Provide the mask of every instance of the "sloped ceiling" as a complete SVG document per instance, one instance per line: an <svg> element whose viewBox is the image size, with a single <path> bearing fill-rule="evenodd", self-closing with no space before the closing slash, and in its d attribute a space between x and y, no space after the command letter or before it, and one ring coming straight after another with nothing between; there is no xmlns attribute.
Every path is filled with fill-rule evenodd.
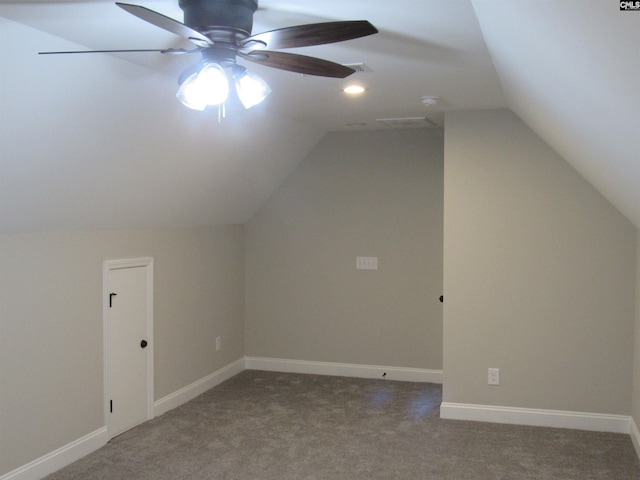
<svg viewBox="0 0 640 480"><path fill-rule="evenodd" d="M264 77L274 91L263 104L246 111L231 104L220 123L216 111L197 112L186 109L175 99L176 77L193 60L156 54L38 56L38 51L116 48L159 48L184 46L180 41L115 7L112 1L46 1L0 2L0 226L3 232L181 226L246 222L327 131L384 128L377 118L426 116L442 126L444 111L489 108L511 108L640 228L639 92L640 58L637 52L640 12L619 12L617 1L533 0L312 0L304 1L262 0L254 18L254 33L290 25L336 20L367 19L379 28L380 34L339 44L301 49L295 53L317 56L341 63L364 63L374 71L339 80L304 76L253 65L247 66ZM176 0L137 2L174 18L182 19ZM340 91L349 82L362 83L368 90L361 98L349 98ZM420 102L423 95L438 95L442 101L428 109Z"/></svg>
<svg viewBox="0 0 640 480"><path fill-rule="evenodd" d="M473 0L473 4L510 108L590 182L640 229L640 11L619 11L619 2L603 0L589 1L558 0L552 1L520 0L509 2L490 0Z"/></svg>

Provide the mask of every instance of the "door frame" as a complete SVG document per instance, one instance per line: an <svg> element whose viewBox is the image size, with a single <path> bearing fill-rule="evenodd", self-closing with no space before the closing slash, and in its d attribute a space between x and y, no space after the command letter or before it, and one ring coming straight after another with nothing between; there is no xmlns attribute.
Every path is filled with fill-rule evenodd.
<svg viewBox="0 0 640 480"><path fill-rule="evenodd" d="M104 422L108 439L113 438L109 429L109 386L108 382L109 376L108 364L109 340L109 328L108 324L109 306L108 275L111 270L142 267L146 268L147 315L146 324L146 336L149 342L146 348L147 360L147 420L154 418L154 371L153 306L153 267L154 263L152 257L144 257L140 258L111 260L105 260L103 266L103 356Z"/></svg>

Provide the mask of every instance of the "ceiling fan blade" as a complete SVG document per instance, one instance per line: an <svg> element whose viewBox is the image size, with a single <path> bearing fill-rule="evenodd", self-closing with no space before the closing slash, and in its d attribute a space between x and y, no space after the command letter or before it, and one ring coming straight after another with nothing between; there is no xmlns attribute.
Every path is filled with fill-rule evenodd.
<svg viewBox="0 0 640 480"><path fill-rule="evenodd" d="M133 15L141 19L190 41L199 47L206 47L212 44L211 40L203 34L176 20L142 6L124 3L116 2L116 5Z"/></svg>
<svg viewBox="0 0 640 480"><path fill-rule="evenodd" d="M256 51L248 53L238 53L241 58L273 68L294 72L309 75L339 78L344 78L355 72L352 68L336 63L318 58L295 54L270 51Z"/></svg>
<svg viewBox="0 0 640 480"><path fill-rule="evenodd" d="M378 31L371 23L365 20L357 21L340 21L311 24L289 27L265 32L248 37L240 44L252 48L260 48L254 45L261 44L270 49L279 49L312 46L344 41L353 39L377 33Z"/></svg>
<svg viewBox="0 0 640 480"><path fill-rule="evenodd" d="M93 50L71 51L56 51L38 52L38 54L43 55L68 54L102 53L128 53L151 52L158 52L164 54L177 55L195 53L199 52L203 49L199 48L190 50L182 49L175 49L171 48L169 49L125 49L103 50Z"/></svg>

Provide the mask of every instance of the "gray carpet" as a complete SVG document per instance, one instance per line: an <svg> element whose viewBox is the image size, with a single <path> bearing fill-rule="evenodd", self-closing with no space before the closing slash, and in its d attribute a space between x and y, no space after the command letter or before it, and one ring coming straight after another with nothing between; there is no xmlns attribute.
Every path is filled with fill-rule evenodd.
<svg viewBox="0 0 640 480"><path fill-rule="evenodd" d="M235 480L344 479L491 479L640 480L640 466L629 435L445 420L440 419L441 386L432 384L251 371L245 371L184 405L115 438L103 448L46 478L50 480L99 479L231 479Z"/></svg>

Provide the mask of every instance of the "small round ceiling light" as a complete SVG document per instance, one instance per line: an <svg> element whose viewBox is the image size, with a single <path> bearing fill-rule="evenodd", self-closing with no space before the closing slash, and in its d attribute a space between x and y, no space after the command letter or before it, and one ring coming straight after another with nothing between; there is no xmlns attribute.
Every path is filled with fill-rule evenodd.
<svg viewBox="0 0 640 480"><path fill-rule="evenodd" d="M440 97L436 96L423 96L421 99L424 106L429 106L437 104L440 100Z"/></svg>
<svg viewBox="0 0 640 480"><path fill-rule="evenodd" d="M364 93L366 89L363 87L359 85L349 85L343 89L343 92L350 95L358 95Z"/></svg>

